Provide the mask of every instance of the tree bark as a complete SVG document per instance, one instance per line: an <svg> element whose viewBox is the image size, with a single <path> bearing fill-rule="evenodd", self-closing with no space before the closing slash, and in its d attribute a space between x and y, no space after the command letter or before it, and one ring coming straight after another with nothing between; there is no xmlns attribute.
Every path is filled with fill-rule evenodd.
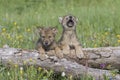
<svg viewBox="0 0 120 80"><path fill-rule="evenodd" d="M15 48L0 48L0 60L3 65L10 64L17 64L22 66L25 62L26 63L29 65L34 65L42 67L42 68L51 69L57 72L64 72L68 75L71 75L79 77L84 76L86 74L88 74L92 76L96 79L99 80L103 80L103 74L105 74L107 76L111 76L111 72L108 70L104 70L100 69L90 68L86 66L84 66L78 63L81 63L85 65L86 63L90 65L91 66L93 66L95 63L95 67L96 67L100 66L98 65L102 63L108 64L108 63L114 66L111 66L117 69L120 69L120 47L109 47L107 48L84 48L83 50L86 55L87 55L87 59L85 58L80 60L78 59L74 59L74 61L70 60L71 58L69 60L64 58L62 59L58 59L57 57L53 56L52 56L47 59L42 61L39 59L38 58L39 55L37 51L35 50L32 51L19 49ZM114 80L120 80L120 76L118 73L114 78Z"/></svg>

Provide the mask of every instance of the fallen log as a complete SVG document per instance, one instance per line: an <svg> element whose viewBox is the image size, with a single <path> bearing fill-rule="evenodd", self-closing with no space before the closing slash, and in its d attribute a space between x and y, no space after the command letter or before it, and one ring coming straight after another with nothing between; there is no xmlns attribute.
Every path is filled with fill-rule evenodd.
<svg viewBox="0 0 120 80"><path fill-rule="evenodd" d="M84 48L83 50L87 55L87 62L89 66L89 67L100 68L102 67L99 65L104 64L104 69L119 69L120 71L120 47L102 47L100 48ZM83 60L79 60L79 64L80 63L85 65L85 61L84 60L86 59L81 59Z"/></svg>
<svg viewBox="0 0 120 80"><path fill-rule="evenodd" d="M69 53L66 57L66 54L64 57L69 60L72 61L74 61L80 64L85 65L87 64L89 67L103 69L107 69L111 70L112 69L116 69L120 70L120 47L102 47L98 48L83 48L83 51L85 55L85 57L80 59L76 57L72 57L75 55L70 55ZM73 50L71 50L71 54L75 54L75 51Z"/></svg>
<svg viewBox="0 0 120 80"><path fill-rule="evenodd" d="M29 65L33 65L40 66L47 69L51 69L57 72L64 72L68 75L71 75L79 77L83 76L85 76L83 75L87 73L87 74L92 76L96 79L99 80L103 80L103 74L105 74L107 76L111 76L111 74L109 70L104 70L92 68L87 67L72 61L68 61L68 60L64 58L62 59L58 59L57 57L53 56L52 56L47 59L42 61L39 59L38 58L39 55L37 51L34 50L32 51L25 50L13 48L0 48L0 60L3 65L10 64L10 63L15 64L21 65L21 67L24 63L25 62ZM94 59L92 58L97 58L97 56L96 56L92 55L95 53L95 55L99 54L103 54L101 48L100 49L100 50L98 49L100 48L93 49L88 48L87 50L87 48L83 50L88 54L89 58ZM120 80L120 76L118 73L114 78L114 80ZM114 58L118 59L118 63L115 64L119 64L120 61L119 60L120 55L116 56L114 54ZM116 53L117 53L117 50L119 55L119 50L120 48L115 48L113 52ZM99 51L99 52L97 54L97 51ZM111 55L114 53L110 53ZM88 62L89 64L89 60L88 58ZM113 48L112 49L113 51Z"/></svg>

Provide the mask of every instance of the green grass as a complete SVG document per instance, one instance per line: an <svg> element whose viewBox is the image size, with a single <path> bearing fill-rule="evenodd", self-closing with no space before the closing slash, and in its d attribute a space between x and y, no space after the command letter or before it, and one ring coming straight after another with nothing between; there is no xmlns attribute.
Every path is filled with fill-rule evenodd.
<svg viewBox="0 0 120 80"><path fill-rule="evenodd" d="M72 14L77 17L78 17L79 21L77 27L77 33L79 40L83 47L99 47L116 46L120 46L120 4L120 0L0 0L0 47L4 46L3 45L7 44L11 47L21 48L28 49L34 49L35 45L35 43L39 37L39 36L36 31L36 26L55 26L57 27L59 31L57 35L56 39L57 41L60 37L62 32L62 26L59 24L58 19L59 16L63 16L68 14ZM0 74L0 75L4 75L4 73Z"/></svg>
<svg viewBox="0 0 120 80"><path fill-rule="evenodd" d="M0 40L0 47L1 47L5 44L7 44L12 47L17 47L29 49L33 49L34 47L34 45L37 40L39 36L36 33L36 26L55 26L58 28L59 32L57 36L57 40L59 39L62 32L62 28L58 21L58 17L61 16L63 16L67 14L72 14L79 18L79 21L77 27L77 34L81 44L84 46L82 47L94 47L113 46L119 46L120 44L120 17L120 9L119 11L120 4L119 6L120 1L118 0L91 0L79 0L73 1L75 0L69 0L69 2L66 0L19 0L0 0L0 35L1 33ZM21 36L20 38L18 37ZM30 32L29 30L30 28Z"/></svg>

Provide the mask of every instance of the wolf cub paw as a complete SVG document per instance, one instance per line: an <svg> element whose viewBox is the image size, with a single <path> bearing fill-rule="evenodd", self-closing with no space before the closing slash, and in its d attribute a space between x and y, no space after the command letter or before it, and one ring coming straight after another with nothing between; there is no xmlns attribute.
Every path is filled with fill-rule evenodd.
<svg viewBox="0 0 120 80"><path fill-rule="evenodd" d="M76 52L76 56L81 59L82 58L84 58L84 53L82 52Z"/></svg>
<svg viewBox="0 0 120 80"><path fill-rule="evenodd" d="M40 54L39 57L40 60L45 60L49 57L45 54Z"/></svg>
<svg viewBox="0 0 120 80"><path fill-rule="evenodd" d="M67 55L71 52L68 50L62 50L62 52L63 54Z"/></svg>
<svg viewBox="0 0 120 80"><path fill-rule="evenodd" d="M57 53L56 56L61 59L62 58L64 57L62 53Z"/></svg>

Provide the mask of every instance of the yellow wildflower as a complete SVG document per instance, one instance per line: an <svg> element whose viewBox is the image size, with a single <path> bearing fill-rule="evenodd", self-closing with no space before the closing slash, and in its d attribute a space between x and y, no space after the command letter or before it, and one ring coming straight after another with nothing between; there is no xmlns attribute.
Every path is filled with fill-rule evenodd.
<svg viewBox="0 0 120 80"><path fill-rule="evenodd" d="M22 75L23 74L23 70L20 70L20 74Z"/></svg>
<svg viewBox="0 0 120 80"><path fill-rule="evenodd" d="M22 39L23 37L24 36L21 35L17 36L17 39Z"/></svg>
<svg viewBox="0 0 120 80"><path fill-rule="evenodd" d="M30 32L32 30L29 28L28 27L27 32Z"/></svg>
<svg viewBox="0 0 120 80"><path fill-rule="evenodd" d="M105 35L108 35L108 32L105 32Z"/></svg>
<svg viewBox="0 0 120 80"><path fill-rule="evenodd" d="M6 28L2 28L2 32L6 32Z"/></svg>
<svg viewBox="0 0 120 80"><path fill-rule="evenodd" d="M15 21L14 23L15 27L17 24Z"/></svg>
<svg viewBox="0 0 120 80"><path fill-rule="evenodd" d="M23 67L20 67L20 73L22 76L23 72Z"/></svg>
<svg viewBox="0 0 120 80"><path fill-rule="evenodd" d="M97 44L94 44L94 48L98 47L97 46Z"/></svg>
<svg viewBox="0 0 120 80"><path fill-rule="evenodd" d="M120 43L120 40L118 40L118 43Z"/></svg>
<svg viewBox="0 0 120 80"><path fill-rule="evenodd" d="M19 65L15 64L15 68L19 67L17 66Z"/></svg>
<svg viewBox="0 0 120 80"><path fill-rule="evenodd" d="M19 38L22 38L24 36L20 35L19 34Z"/></svg>
<svg viewBox="0 0 120 80"><path fill-rule="evenodd" d="M112 76L115 77L117 75L114 73L112 73Z"/></svg>
<svg viewBox="0 0 120 80"><path fill-rule="evenodd" d="M117 38L120 38L120 35L117 35Z"/></svg>
<svg viewBox="0 0 120 80"><path fill-rule="evenodd" d="M42 68L40 67L38 67L38 69L40 72Z"/></svg>

